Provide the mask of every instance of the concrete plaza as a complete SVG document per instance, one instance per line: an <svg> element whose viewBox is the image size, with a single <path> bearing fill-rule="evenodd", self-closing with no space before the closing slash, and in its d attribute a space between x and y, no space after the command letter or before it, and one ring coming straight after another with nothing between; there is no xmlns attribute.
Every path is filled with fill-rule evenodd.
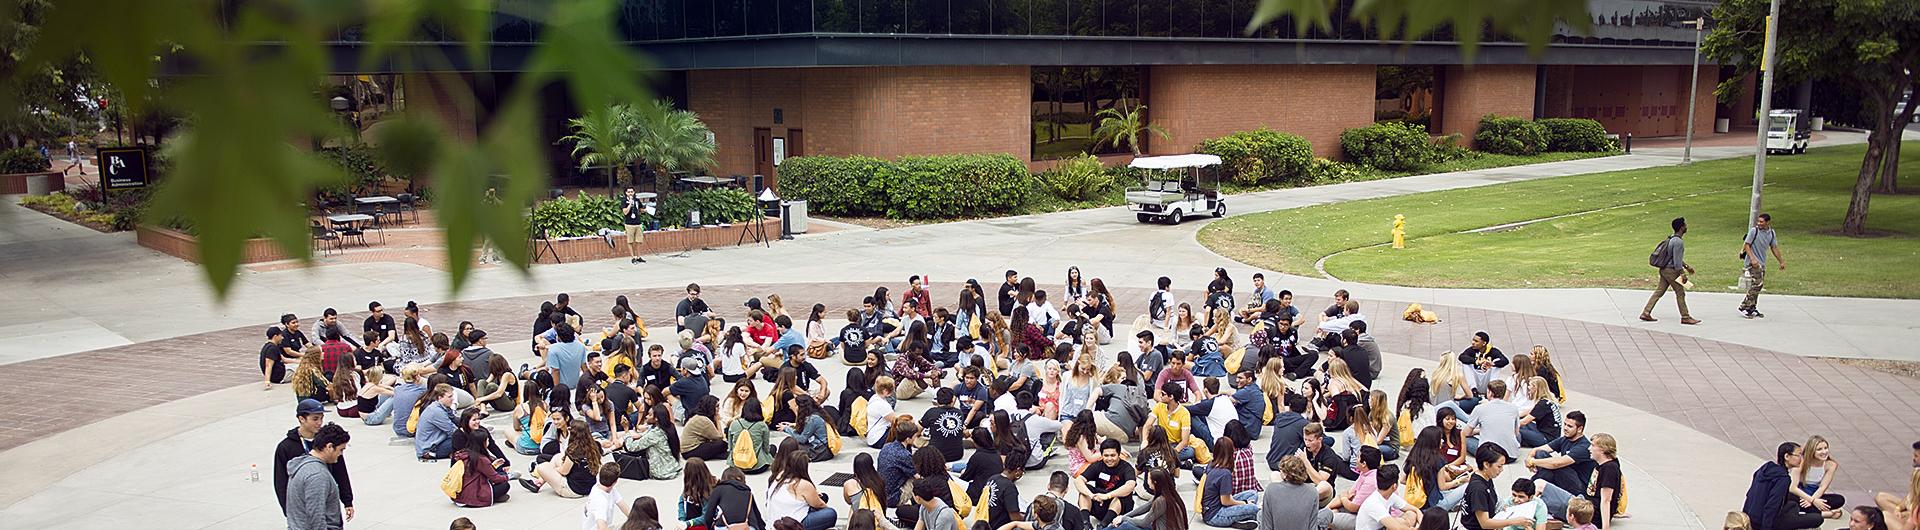
<svg viewBox="0 0 1920 530"><path fill-rule="evenodd" d="M536 267L528 274L502 269L480 270L456 297L439 272L406 264L353 264L305 270L242 273L226 303L212 300L196 267L133 245L128 234L104 235L20 208L10 200L0 206L0 386L29 397L0 405L0 468L14 472L0 486L0 527L270 528L281 524L268 484L245 481L248 464L264 464L293 418L286 389L261 392L250 366L261 327L286 311L310 320L325 306L354 311L375 298L392 307L417 299L442 328L466 319L492 331L522 329L543 297L572 292L582 313L595 319L615 294L628 294L650 322L664 321L679 285L702 282L719 312L732 312L744 298L779 291L792 307L825 302L836 315L875 285L901 286L911 273L932 277L937 304L948 305L957 282L973 276L989 286L1009 267L1055 286L1073 264L1115 288L1123 327L1142 305L1155 277L1171 276L1182 300L1195 300L1214 267L1226 267L1239 282L1256 270L1212 254L1192 240L1201 221L1179 226L1139 225L1125 211L1103 209L878 230L844 230L775 244L654 257L641 266L615 260ZM1387 360L1381 383L1391 394L1408 368L1430 367L1441 350L1459 350L1473 329L1495 330L1496 344L1514 354L1544 343L1568 372L1569 406L1595 418L1592 430L1620 436L1635 527L1702 527L1737 506L1747 475L1772 443L1826 433L1847 468L1839 488L1857 503L1867 491L1898 487L1913 429L1873 419L1915 415L1920 388L1915 381L1811 357L1873 357L1920 360L1920 330L1910 318L1920 301L1769 296L1767 321L1733 320L1735 295L1703 292L1689 297L1704 326L1634 320L1647 293L1614 289L1450 290L1362 285L1267 272L1271 285L1303 294L1302 307L1317 307L1333 289L1348 288L1374 318ZM579 502L515 491L513 502L478 511L453 508L433 488L442 467L414 462L407 447L386 447L386 429L352 425L350 458L361 506L353 528L441 528L454 516L470 516L487 528L566 528L576 524ZM1676 163L1678 150L1642 149L1635 155L1249 194L1230 199L1235 214L1363 198ZM1408 301L1436 307L1447 320L1438 326L1417 326L1392 319ZM624 495L675 499L678 482L621 482ZM816 481L850 468L850 451L813 471ZM74 389L74 381L112 373L131 383ZM1699 158L1742 157L1746 148L1696 148ZM1021 483L1023 500L1041 489L1045 475L1031 472ZM1822 388L1821 399L1809 403L1788 389ZM522 348L502 347L517 363L531 356ZM902 404L905 413L925 410L925 398ZM1832 143L1859 141L1859 135L1831 133ZM821 366L837 386L838 365Z"/></svg>

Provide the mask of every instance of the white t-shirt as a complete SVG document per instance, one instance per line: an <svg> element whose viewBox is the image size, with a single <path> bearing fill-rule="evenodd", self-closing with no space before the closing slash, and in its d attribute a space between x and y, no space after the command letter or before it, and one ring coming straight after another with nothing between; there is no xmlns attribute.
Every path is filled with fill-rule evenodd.
<svg viewBox="0 0 1920 530"><path fill-rule="evenodd" d="M1026 306L1029 312L1029 323L1038 326L1044 326L1061 318L1059 313L1050 303L1044 304L1036 303L1031 303Z"/></svg>
<svg viewBox="0 0 1920 530"><path fill-rule="evenodd" d="M729 376L745 375L744 359L747 351L744 343L736 343L730 347L721 349L717 356L721 365L719 373Z"/></svg>
<svg viewBox="0 0 1920 530"><path fill-rule="evenodd" d="M1227 423L1234 420L1238 419L1238 411L1230 396L1217 396L1205 420L1214 436L1224 436Z"/></svg>
<svg viewBox="0 0 1920 530"><path fill-rule="evenodd" d="M601 527L596 523L604 521L608 528L615 528L615 516L624 501L616 489L603 489L596 484L590 491L583 511L582 526L583 530L597 530Z"/></svg>
<svg viewBox="0 0 1920 530"><path fill-rule="evenodd" d="M1367 498L1358 510L1355 525L1355 530L1381 530L1384 526L1380 521L1392 516L1391 512L1394 507L1404 511L1414 509L1411 505L1406 502L1400 494L1400 490L1396 489L1391 499L1383 497L1377 492Z"/></svg>
<svg viewBox="0 0 1920 530"><path fill-rule="evenodd" d="M1338 333L1343 332L1351 326L1353 322L1362 321L1366 320L1364 315L1359 313L1356 313L1329 320L1321 324L1317 329L1329 333Z"/></svg>
<svg viewBox="0 0 1920 530"><path fill-rule="evenodd" d="M866 409L867 415L868 429L865 437L869 446L877 447L884 441L890 427L887 417L894 413L894 408L888 399L876 395L869 398Z"/></svg>
<svg viewBox="0 0 1920 530"><path fill-rule="evenodd" d="M1010 414L1022 411L1017 407L1017 401L1013 392L1008 392L1003 394L998 398L996 398L993 405L995 411L1004 411Z"/></svg>

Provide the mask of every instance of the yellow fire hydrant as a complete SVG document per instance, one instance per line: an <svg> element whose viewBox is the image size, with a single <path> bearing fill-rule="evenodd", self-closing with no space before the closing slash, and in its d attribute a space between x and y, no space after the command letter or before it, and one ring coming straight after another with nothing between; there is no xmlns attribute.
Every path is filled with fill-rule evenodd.
<svg viewBox="0 0 1920 530"><path fill-rule="evenodd" d="M1391 231L1393 243L1391 248L1398 249L1405 249L1405 216L1402 214L1396 214L1394 218L1393 226Z"/></svg>

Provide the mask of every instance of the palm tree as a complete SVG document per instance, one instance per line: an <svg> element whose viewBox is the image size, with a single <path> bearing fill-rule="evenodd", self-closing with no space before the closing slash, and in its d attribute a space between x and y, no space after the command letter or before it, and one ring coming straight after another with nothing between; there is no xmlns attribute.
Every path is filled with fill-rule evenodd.
<svg viewBox="0 0 1920 530"><path fill-rule="evenodd" d="M621 168L630 168L632 164L642 158L638 148L636 114L630 106L617 104L600 109L580 118L570 119L569 125L575 133L564 137L559 140L575 144L571 154L579 159L582 169L597 165L610 166L617 182Z"/></svg>
<svg viewBox="0 0 1920 530"><path fill-rule="evenodd" d="M1129 148L1135 157L1142 155L1142 134L1156 134L1165 139L1171 138L1169 132L1164 128L1156 124L1147 123L1144 114L1146 105L1136 105L1124 110L1119 106L1101 110L1095 115L1100 119L1098 128L1094 132L1097 146L1102 144Z"/></svg>
<svg viewBox="0 0 1920 530"><path fill-rule="evenodd" d="M711 131L693 112L674 108L670 101L661 98L636 109L639 125L636 129L635 153L648 163L666 170L656 173L656 189L663 189L671 184L671 171L677 171L712 167L715 163L714 155L716 147Z"/></svg>

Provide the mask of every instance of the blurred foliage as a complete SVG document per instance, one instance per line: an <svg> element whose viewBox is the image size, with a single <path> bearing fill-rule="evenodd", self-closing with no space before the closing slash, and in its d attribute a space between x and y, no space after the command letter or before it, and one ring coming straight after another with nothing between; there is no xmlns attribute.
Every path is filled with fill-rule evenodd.
<svg viewBox="0 0 1920 530"><path fill-rule="evenodd" d="M407 176L430 175L455 290L467 279L475 248L490 240L506 260L524 268L528 261L526 208L549 182L535 115L535 91L549 84L561 83L582 108L602 108L615 103L649 101L638 74L648 67L616 34L613 0L578 0L540 4L483 0L343 1L95 0L0 0L5 28L36 27L28 38L15 40L18 64L4 74L9 84L81 58L122 95L112 103L134 116L154 109L182 117L194 132L171 142L173 170L153 197L148 218L174 220L196 227L205 275L217 296L225 297L236 269L244 240L258 233L275 239L283 252L311 260L306 213L296 205L322 187L348 179L345 170L297 143L300 139L349 137L313 86L336 68L332 49L323 45L338 27L363 26L370 45L347 49L364 69L390 64L407 71L445 70L455 62L434 47L401 44L426 40L428 28L459 43L454 49L470 64L484 64L490 19L498 9L548 26L512 86L498 87L503 96L476 140L447 132L436 120L404 115L380 132L378 157L383 165ZM449 83L456 97L477 104L463 83Z"/></svg>
<svg viewBox="0 0 1920 530"><path fill-rule="evenodd" d="M1462 46L1463 53L1470 62L1482 38L1489 35L1504 35L1526 43L1533 53L1540 54L1552 40L1556 23L1565 24L1577 32L1585 31L1591 24L1586 0L1355 0L1351 12L1352 19L1371 23L1380 32L1380 38L1412 40L1449 27ZM1330 31L1331 17L1340 0L1261 0L1245 31L1250 34L1262 26L1285 18L1292 22L1297 32L1304 33L1310 28Z"/></svg>

